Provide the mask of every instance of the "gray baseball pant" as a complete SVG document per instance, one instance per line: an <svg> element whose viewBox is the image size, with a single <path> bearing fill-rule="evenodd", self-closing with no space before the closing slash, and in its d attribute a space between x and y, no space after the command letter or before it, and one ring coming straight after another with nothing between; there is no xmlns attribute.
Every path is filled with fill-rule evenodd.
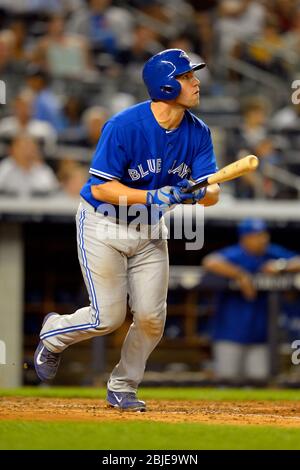
<svg viewBox="0 0 300 470"><path fill-rule="evenodd" d="M76 217L78 252L79 261L86 286L89 294L90 306L78 309L74 314L53 315L46 322L42 329L40 336L46 347L52 352L60 353L70 345L95 336L107 334L117 329L125 320L127 308L127 294L129 294L129 303L133 317L133 321L129 329L121 350L121 359L112 372L108 384L109 389L115 391L135 392L143 377L147 359L162 337L166 318L166 304L169 270L166 227L162 218L153 231L154 239L144 238L149 226L142 226L138 233L135 226L129 227L124 223L118 224L98 213L86 202L82 201L79 206ZM164 233L158 239L158 232Z"/></svg>

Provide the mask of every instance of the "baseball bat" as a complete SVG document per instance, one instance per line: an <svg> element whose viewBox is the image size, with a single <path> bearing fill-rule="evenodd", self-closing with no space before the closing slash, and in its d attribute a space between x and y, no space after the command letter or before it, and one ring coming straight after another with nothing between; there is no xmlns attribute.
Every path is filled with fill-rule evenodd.
<svg viewBox="0 0 300 470"><path fill-rule="evenodd" d="M206 187L212 184L221 183L232 180L241 176L249 172L253 171L258 167L259 163L258 158L254 155L249 155L239 160L224 167L223 168L199 183L197 183L191 187L182 190L183 192L190 193L202 188Z"/></svg>

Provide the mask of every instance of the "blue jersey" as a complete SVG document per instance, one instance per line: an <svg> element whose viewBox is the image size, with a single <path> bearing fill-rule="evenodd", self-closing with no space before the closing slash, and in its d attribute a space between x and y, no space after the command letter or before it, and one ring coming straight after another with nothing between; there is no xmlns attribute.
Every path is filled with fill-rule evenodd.
<svg viewBox="0 0 300 470"><path fill-rule="evenodd" d="M240 292L227 291L219 295L217 305L216 314L213 320L214 330L214 340L226 340L246 344L264 343L267 339L268 321L268 310L267 293L259 292L255 300L251 301L246 300ZM289 259L297 255L296 254L280 246L271 243L264 254L260 256L254 256L245 251L241 245L238 244L216 252L228 261L243 268L252 274L258 273L265 262L282 258Z"/></svg>
<svg viewBox="0 0 300 470"><path fill-rule="evenodd" d="M172 131L162 128L155 119L151 109L151 101L147 101L129 108L113 117L104 125L92 162L89 172L91 176L80 192L81 196L95 208L104 203L93 198L91 191L91 186L101 184L114 179L129 187L144 190L156 189L168 185L175 185L184 178L192 178L196 183L206 178L217 170L215 157L209 128L199 119L189 111L185 112L184 117L178 128Z"/></svg>

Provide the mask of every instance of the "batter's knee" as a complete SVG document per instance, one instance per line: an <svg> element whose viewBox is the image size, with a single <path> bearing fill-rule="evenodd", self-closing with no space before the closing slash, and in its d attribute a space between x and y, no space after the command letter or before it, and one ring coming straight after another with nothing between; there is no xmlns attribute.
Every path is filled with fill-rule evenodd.
<svg viewBox="0 0 300 470"><path fill-rule="evenodd" d="M165 310L160 312L154 312L146 314L141 314L135 315L135 320L138 327L145 333L149 336L158 337L160 338L163 334L165 323L166 313L165 315Z"/></svg>
<svg viewBox="0 0 300 470"><path fill-rule="evenodd" d="M100 310L99 321L99 325L95 328L100 332L106 334L114 331L120 327L123 323L125 319L126 315L126 306L123 302L119 302L108 306L102 307Z"/></svg>

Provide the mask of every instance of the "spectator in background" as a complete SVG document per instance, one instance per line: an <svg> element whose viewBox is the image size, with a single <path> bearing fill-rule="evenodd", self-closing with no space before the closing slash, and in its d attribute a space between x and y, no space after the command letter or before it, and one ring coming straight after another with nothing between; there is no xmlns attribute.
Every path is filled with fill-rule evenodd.
<svg viewBox="0 0 300 470"><path fill-rule="evenodd" d="M98 106L93 106L95 107L88 108L84 113L82 117L82 122L84 127L83 140L82 142L85 147L95 148L98 142L101 131L103 126L108 119L108 109Z"/></svg>
<svg viewBox="0 0 300 470"><path fill-rule="evenodd" d="M220 0L218 8L218 14L215 26L216 32L217 30L219 51L221 59L224 60L224 56L230 54L236 45L240 42L244 42L260 34L263 28L266 11L265 7L257 1L249 0Z"/></svg>
<svg viewBox="0 0 300 470"><path fill-rule="evenodd" d="M69 158L60 161L57 174L63 193L67 196L71 198L79 198L80 191L88 176L88 168L77 162Z"/></svg>
<svg viewBox="0 0 300 470"><path fill-rule="evenodd" d="M164 49L164 48L160 42L160 34L147 25L139 24L135 26L133 33L133 38L131 47L120 51L117 57L117 62L123 66L122 76L123 82L126 87L125 89L123 85L123 91L135 94L135 98L137 98L139 91L139 87L142 88L140 99L144 99L145 97L142 79L142 69L145 62L151 57L160 51Z"/></svg>
<svg viewBox="0 0 300 470"><path fill-rule="evenodd" d="M273 139L267 136L266 137L257 142L252 148L244 152L245 155L240 154L240 156L245 156L246 154L253 153L259 158L260 162L259 169L255 172L244 175L235 181L236 195L239 198L259 198L263 199L268 198L283 198L285 186L276 179L276 174L279 171L286 171L283 159L281 154L274 146ZM289 197L293 197L293 194L289 194Z"/></svg>
<svg viewBox="0 0 300 470"><path fill-rule="evenodd" d="M271 137L266 136L266 137L259 141L257 143L254 148L254 154L257 155L260 161L260 168L262 172L267 165L281 166L281 168L284 164L282 156L274 147L273 141Z"/></svg>
<svg viewBox="0 0 300 470"><path fill-rule="evenodd" d="M63 108L63 129L59 136L59 142L69 144L73 144L80 143L83 137L84 129L81 119L84 105L82 100L78 97L73 95L68 97Z"/></svg>
<svg viewBox="0 0 300 470"><path fill-rule="evenodd" d="M293 18L292 29L283 36L285 53L288 63L289 72L292 79L297 79L300 72L300 5L298 5L298 9L295 13Z"/></svg>
<svg viewBox="0 0 300 470"><path fill-rule="evenodd" d="M300 102L297 104L291 104L276 112L271 120L270 125L271 128L277 130L300 130Z"/></svg>
<svg viewBox="0 0 300 470"><path fill-rule="evenodd" d="M215 368L216 376L219 380L231 383L237 383L245 380L257 382L263 382L267 380L269 375L269 359L267 342L268 338L267 294L256 290L253 280L253 276L258 273L264 273L270 275L277 275L284 272L300 272L300 257L294 253L278 245L270 244L270 237L265 223L261 220L245 219L239 226L239 243L210 254L203 259L203 265L206 270L217 275L236 282L238 287L237 291L227 290L219 295L214 320L214 329L213 333Z"/></svg>
<svg viewBox="0 0 300 470"><path fill-rule="evenodd" d="M294 19L296 14L297 14L298 0L273 0L272 12L276 17L281 33L285 33L289 31L293 28Z"/></svg>
<svg viewBox="0 0 300 470"><path fill-rule="evenodd" d="M267 101L261 98L251 98L244 101L242 112L242 122L240 130L240 135L244 142L244 145L251 147L255 146L260 140L266 136L266 128L269 110Z"/></svg>
<svg viewBox="0 0 300 470"><path fill-rule="evenodd" d="M141 9L143 14L148 15L150 24L154 20L159 28L164 32L164 37L171 38L181 34L185 31L190 31L195 21L195 10L189 1L183 0L154 0Z"/></svg>
<svg viewBox="0 0 300 470"><path fill-rule="evenodd" d="M1 75L8 69L12 61L14 45L15 45L15 37L13 32L9 30L2 30L0 33L0 69Z"/></svg>
<svg viewBox="0 0 300 470"><path fill-rule="evenodd" d="M48 13L59 12L63 11L66 12L70 12L75 9L82 5L84 0L12 0L0 0L0 7L5 8L5 10L14 13Z"/></svg>
<svg viewBox="0 0 300 470"><path fill-rule="evenodd" d="M32 118L33 112L33 106L34 94L29 90L23 90L15 99L13 103L13 115L0 120L0 138L10 141L19 134L26 133L36 139L43 144L45 152L51 155L54 151L57 137L55 129L48 123L43 121Z"/></svg>
<svg viewBox="0 0 300 470"><path fill-rule="evenodd" d="M186 51L190 58L193 63L199 63L204 62L204 59L194 52L194 46L191 40L186 34L182 34L176 38L171 40L168 45L168 48L177 48ZM205 86L209 85L210 81L210 74L206 66L201 73L201 86Z"/></svg>
<svg viewBox="0 0 300 470"><path fill-rule="evenodd" d="M213 63L215 51L216 42L214 32L214 27L213 16L210 11L206 11L202 12L195 12L195 48L196 52L200 54L203 58L208 64Z"/></svg>
<svg viewBox="0 0 300 470"><path fill-rule="evenodd" d="M45 121L52 125L58 133L64 128L62 107L57 97L50 88L50 82L48 74L38 66L31 63L27 71L27 85L34 94L33 113L33 118L38 120Z"/></svg>
<svg viewBox="0 0 300 470"><path fill-rule="evenodd" d="M158 33L146 25L137 24L133 31L132 42L129 48L121 50L118 55L118 60L122 65L131 67L129 69L136 71L143 67L144 62L150 58L153 55L163 49L162 45L159 41L159 37Z"/></svg>
<svg viewBox="0 0 300 470"><path fill-rule="evenodd" d="M232 161L233 156L238 156L238 153L243 149L253 149L256 145L259 142L267 136L267 122L269 111L269 104L265 99L258 97L249 97L242 103L242 117L240 125L227 134L227 146L226 153L230 161Z"/></svg>
<svg viewBox="0 0 300 470"><path fill-rule="evenodd" d="M67 33L64 31L65 25L64 17L60 15L55 15L50 17L48 24L48 30L47 34L41 38L32 54L32 60L46 70L52 77L78 78L85 79L87 74L95 73L89 51L88 43L84 36ZM84 76L81 74L84 70Z"/></svg>
<svg viewBox="0 0 300 470"><path fill-rule="evenodd" d="M12 50L12 60L20 62L25 66L26 63L29 58L27 47L28 38L27 33L27 29L26 24L24 20L20 18L16 18L12 20L9 26L10 31L14 34L14 42Z"/></svg>
<svg viewBox="0 0 300 470"><path fill-rule="evenodd" d="M58 189L58 182L52 169L44 163L38 146L34 139L27 135L19 135L13 141L11 147L11 155L3 159L0 163L0 193L13 196L26 197L37 195L47 195L52 193Z"/></svg>
<svg viewBox="0 0 300 470"><path fill-rule="evenodd" d="M114 94L114 96L110 97L108 104L107 102L107 106L109 109L109 113L110 115L114 115L122 111L135 104L136 104L136 101L133 95L126 93L119 92L119 93Z"/></svg>
<svg viewBox="0 0 300 470"><path fill-rule="evenodd" d="M75 95L70 95L72 96L67 97L63 110L64 116L64 122L65 128L77 128L80 126L80 122L84 106L83 104L83 100L79 98L79 97Z"/></svg>
<svg viewBox="0 0 300 470"><path fill-rule="evenodd" d="M17 62L13 59L13 55L15 44L15 36L12 30L2 30L0 33L0 79L5 82L6 86L6 102L8 103L16 96L18 88L19 88L23 80L23 76L19 75L20 68Z"/></svg>
<svg viewBox="0 0 300 470"><path fill-rule="evenodd" d="M94 50L104 52L115 55L119 49L126 49L131 45L132 39L132 33L133 19L129 11L122 7L111 6L112 0L88 0L88 8L82 8L73 13L68 23L67 27L70 32L79 34L86 37Z"/></svg>
<svg viewBox="0 0 300 470"><path fill-rule="evenodd" d="M287 76L287 64L284 57L284 42L283 38L280 34L278 23L275 17L271 15L266 18L263 28L260 34L251 40L247 45L241 46L241 58L246 61L265 71L286 79Z"/></svg>

